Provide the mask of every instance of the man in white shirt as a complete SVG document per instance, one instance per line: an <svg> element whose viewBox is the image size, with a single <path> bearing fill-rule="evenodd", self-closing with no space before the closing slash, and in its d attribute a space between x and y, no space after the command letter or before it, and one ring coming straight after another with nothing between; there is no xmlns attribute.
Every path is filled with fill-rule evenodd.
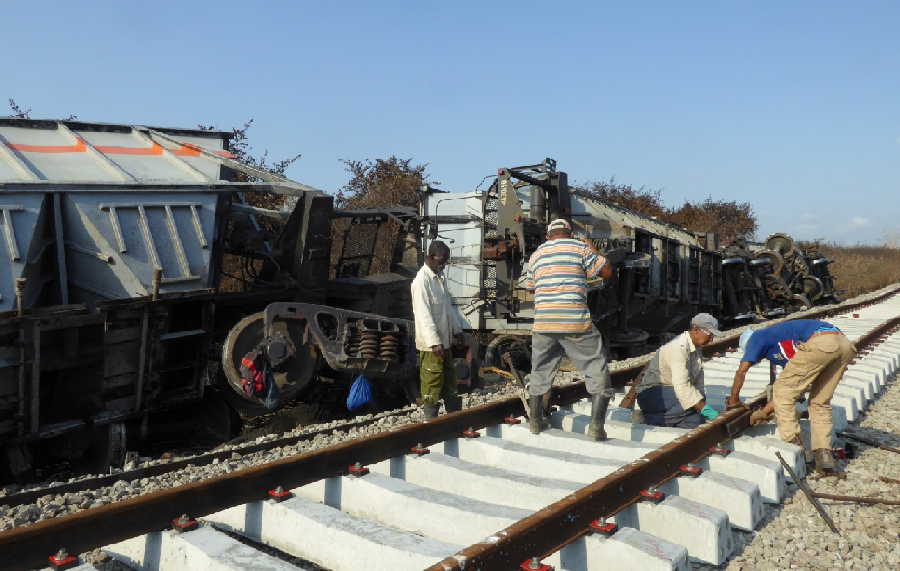
<svg viewBox="0 0 900 571"><path fill-rule="evenodd" d="M722 334L718 329L718 322L711 314L699 313L691 320L690 329L675 337L656 352L648 365L636 390L638 403L646 423L652 425L685 428L695 428L707 420L715 419L719 412L706 404L701 348L710 343L714 336Z"/></svg>
<svg viewBox="0 0 900 571"><path fill-rule="evenodd" d="M450 258L450 248L442 241L433 241L429 246L425 263L418 272L411 285L412 303L415 322L415 341L419 355L421 400L426 420L437 417L439 399L443 399L447 413L455 412L461 409L461 399L457 394L457 380L450 350L455 339L457 344L462 343L463 320L461 316L452 304L452 299L447 288L443 271Z"/></svg>

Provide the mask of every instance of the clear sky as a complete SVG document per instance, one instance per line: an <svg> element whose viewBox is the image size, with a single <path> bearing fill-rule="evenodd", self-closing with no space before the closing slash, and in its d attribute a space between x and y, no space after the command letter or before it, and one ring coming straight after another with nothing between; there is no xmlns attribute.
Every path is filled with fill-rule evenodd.
<svg viewBox="0 0 900 571"><path fill-rule="evenodd" d="M0 3L0 26L5 54L0 93L32 108L33 117L61 117L73 112L84 120L191 127L201 122L227 129L253 117L252 143L275 159L301 152L303 157L288 173L292 178L334 193L348 178L339 159L383 158L393 154L428 163L431 174L447 190L468 191L499 167L537 162L551 155L575 182L604 179L661 189L667 205L712 198L752 202L760 221L759 238L776 231L848 243L879 243L888 235L900 235L900 2L757 1L563 2L378 1L366 2L187 1L133 2L6 0Z"/></svg>

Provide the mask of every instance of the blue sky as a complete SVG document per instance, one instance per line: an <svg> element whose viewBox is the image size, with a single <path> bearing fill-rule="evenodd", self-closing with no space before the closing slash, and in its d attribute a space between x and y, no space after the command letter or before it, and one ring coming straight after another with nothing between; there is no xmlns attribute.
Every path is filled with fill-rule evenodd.
<svg viewBox="0 0 900 571"><path fill-rule="evenodd" d="M661 189L666 204L714 198L752 202L760 222L759 238L776 231L846 243L877 243L900 232L900 61L900 2L863 2L445 2L59 2L6 0L0 7L0 26L6 54L0 93L32 108L34 117L61 117L73 112L84 120L182 126L204 123L227 129L253 117L252 142L275 158L302 153L290 177L335 192L348 178L339 159L381 158L394 154L428 163L433 177L449 190L467 191L499 167L536 162L552 155L575 181L606 179Z"/></svg>

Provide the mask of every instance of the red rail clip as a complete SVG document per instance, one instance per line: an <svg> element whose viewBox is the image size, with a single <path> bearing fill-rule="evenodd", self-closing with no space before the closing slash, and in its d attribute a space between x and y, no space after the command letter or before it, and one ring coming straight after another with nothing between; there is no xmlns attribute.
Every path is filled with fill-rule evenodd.
<svg viewBox="0 0 900 571"><path fill-rule="evenodd" d="M471 427L470 427L461 433L466 438L479 438L481 435Z"/></svg>
<svg viewBox="0 0 900 571"><path fill-rule="evenodd" d="M267 495L268 493L269 498L278 503L289 499L294 496L289 490L284 490L282 486L278 486L274 489L268 490Z"/></svg>
<svg viewBox="0 0 900 571"><path fill-rule="evenodd" d="M410 448L409 453L414 454L421 456L430 453L430 449L423 447L422 443L418 443L418 444Z"/></svg>
<svg viewBox="0 0 900 571"><path fill-rule="evenodd" d="M60 548L58 552L48 557L48 561L51 567L55 569L66 569L74 566L77 562L77 556L71 555L67 552L65 548Z"/></svg>
<svg viewBox="0 0 900 571"><path fill-rule="evenodd" d="M854 318L859 318L860 316L861 315L857 313L853 313L852 316Z"/></svg>
<svg viewBox="0 0 900 571"><path fill-rule="evenodd" d="M196 520L191 518L186 514L183 514L179 517L170 521L174 531L179 532L185 532L193 530L197 528L198 524Z"/></svg>
<svg viewBox="0 0 900 571"><path fill-rule="evenodd" d="M726 456L730 454L732 450L725 448L713 446L708 449L711 454L716 454L722 456Z"/></svg>
<svg viewBox="0 0 900 571"><path fill-rule="evenodd" d="M503 423L512 425L519 424L522 422L519 418L508 416L503 419Z"/></svg>
<svg viewBox="0 0 900 571"><path fill-rule="evenodd" d="M640 498L642 500L653 501L651 502L657 503L661 501L665 498L665 494L659 491L654 488L648 488L639 492Z"/></svg>
<svg viewBox="0 0 900 571"><path fill-rule="evenodd" d="M521 569L525 571L552 571L555 569L550 565L541 563L539 557L532 557L532 558L523 562L519 567Z"/></svg>
<svg viewBox="0 0 900 571"><path fill-rule="evenodd" d="M848 457L845 448L837 448L832 450L832 455L835 459L846 460Z"/></svg>
<svg viewBox="0 0 900 571"><path fill-rule="evenodd" d="M358 462L354 464L349 466L348 469L349 474L356 477L361 477L369 473L369 469L361 465L362 464Z"/></svg>
<svg viewBox="0 0 900 571"><path fill-rule="evenodd" d="M611 535L617 531L618 527L615 522L606 522L605 519L601 519L590 522L589 527L591 531L600 533L607 536Z"/></svg>
<svg viewBox="0 0 900 571"><path fill-rule="evenodd" d="M702 468L694 464L684 464L679 466L679 470L681 473L683 475L691 477L697 477L702 474L703 470Z"/></svg>

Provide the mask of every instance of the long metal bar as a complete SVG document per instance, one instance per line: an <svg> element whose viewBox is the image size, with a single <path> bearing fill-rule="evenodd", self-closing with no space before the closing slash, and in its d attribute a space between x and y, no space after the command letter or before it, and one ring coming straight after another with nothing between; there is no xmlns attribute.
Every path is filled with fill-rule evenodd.
<svg viewBox="0 0 900 571"><path fill-rule="evenodd" d="M888 446L877 442L877 441L864 437L859 436L848 432L840 432L839 436L856 440L873 447L900 454L900 449Z"/></svg>
<svg viewBox="0 0 900 571"><path fill-rule="evenodd" d="M829 527L833 533L840 535L839 531L835 525L832 519L821 505L816 498L814 493L802 479L798 478L796 474L793 470L783 458L779 452L774 453L784 468L789 474L793 480L803 492L807 498Z"/></svg>
<svg viewBox="0 0 900 571"><path fill-rule="evenodd" d="M884 498L872 497L846 496L817 492L813 492L813 496L820 499L827 499L841 501L860 503L873 504L896 505L900 505L900 500L893 500Z"/></svg>

